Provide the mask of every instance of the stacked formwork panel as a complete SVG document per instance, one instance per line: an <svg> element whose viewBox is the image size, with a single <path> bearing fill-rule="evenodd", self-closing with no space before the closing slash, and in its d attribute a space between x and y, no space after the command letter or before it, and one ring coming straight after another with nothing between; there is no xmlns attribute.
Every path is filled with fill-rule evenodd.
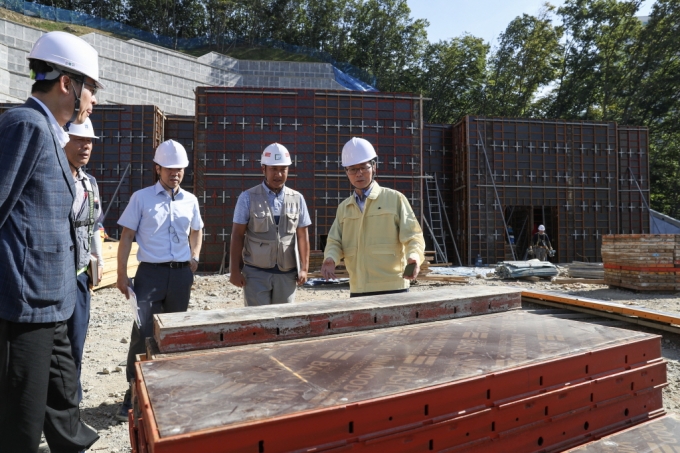
<svg viewBox="0 0 680 453"><path fill-rule="evenodd" d="M195 121L195 116L173 115L165 115L163 141L172 139L183 145L187 153L189 161L189 166L185 171L181 187L193 193L194 185L194 168L193 164Z"/></svg>
<svg viewBox="0 0 680 453"><path fill-rule="evenodd" d="M621 165L632 166L635 174L647 174L646 153L636 153L636 160L622 164L619 158L619 139L629 132L618 129L615 123L487 118L468 116L454 127L454 175L455 235L466 264L473 264L478 254L486 264L504 260L507 239L504 221L512 227L518 246L518 258L522 258L531 236L539 224L545 225L560 262L578 260L601 261L600 250L602 235L620 231L620 189ZM631 129L639 149L646 148L645 130ZM648 229L648 224L638 217L635 224Z"/></svg>
<svg viewBox="0 0 680 453"><path fill-rule="evenodd" d="M122 230L116 223L126 207L132 193L155 182L154 175L153 160L154 150L163 139L163 114L157 106L105 105L96 107L90 117L95 133L99 138L93 140L93 149L90 160L85 170L97 179L103 211L108 212L103 224L109 236L118 239ZM19 104L0 104L0 114L12 107ZM114 199L114 195L120 183L120 189Z"/></svg>
<svg viewBox="0 0 680 453"><path fill-rule="evenodd" d="M230 240L234 208L238 197L241 192L262 182L260 159L263 148L274 142L282 143L291 151L293 162L290 168L287 186L303 193L313 223L309 230L312 249L321 249L334 219L338 204L350 194L350 187L341 164L341 148L353 136L362 136L374 144L378 153L378 177L381 184L401 191L409 198L417 214L421 215L421 98L387 93L373 94L358 92L302 90L281 90L199 87L196 92L195 193L199 199L205 223L202 261L208 269L216 269L221 262L225 243Z"/></svg>
<svg viewBox="0 0 680 453"><path fill-rule="evenodd" d="M619 188L619 200L620 222L619 234L642 234L650 232L649 191L649 176L648 131L645 127L618 126Z"/></svg>

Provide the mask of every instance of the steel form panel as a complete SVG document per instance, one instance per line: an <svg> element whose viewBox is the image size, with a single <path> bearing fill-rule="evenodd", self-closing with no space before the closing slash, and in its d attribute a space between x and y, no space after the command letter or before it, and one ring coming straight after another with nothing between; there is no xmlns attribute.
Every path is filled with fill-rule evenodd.
<svg viewBox="0 0 680 453"><path fill-rule="evenodd" d="M154 337L161 353L165 353L305 338L448 319L498 312L521 308L521 291L509 288L466 287L454 293L449 290L438 290L403 294L398 300L388 294L343 300L320 300L305 303L274 305L255 312L249 307L224 310L199 311L177 314L170 313L154 315Z"/></svg>
<svg viewBox="0 0 680 453"><path fill-rule="evenodd" d="M649 172L649 136L647 127L641 127L619 126L618 131L619 183L618 187L620 194L619 206L621 223L618 230L618 234L650 234L650 218L649 205L650 201Z"/></svg>
<svg viewBox="0 0 680 453"><path fill-rule="evenodd" d="M613 398L629 398L636 385L648 386L653 378L657 389L665 383L665 367L660 358L660 337L519 312L499 314L344 336L310 340L301 343L275 343L136 363L138 371L136 386L143 427L152 450L158 452L180 452L190 448L214 451L287 451L312 447L323 449L412 429L493 408L510 427L511 415L500 415L501 407L519 399L536 398L557 403L560 391L587 394L573 386L594 386L606 394L593 398L593 405L606 405L617 391L613 386L590 382L608 379L608 375L625 373L620 390L626 393ZM658 400L648 406L648 412L661 407L660 390Z"/></svg>
<svg viewBox="0 0 680 453"><path fill-rule="evenodd" d="M424 177L436 177L443 203L440 210L447 217L453 231L454 220L452 207L453 191L457 184L454 177L452 143L453 126L449 124L424 124L423 133L422 162ZM447 253L450 262L457 264L453 243L453 239L449 233L448 224L443 224ZM424 229L428 250L435 250L431 242L430 234L425 227ZM427 201L423 201L423 210L427 209ZM423 188L423 199L427 196Z"/></svg>
<svg viewBox="0 0 680 453"><path fill-rule="evenodd" d="M591 437L595 432L600 435L614 432L623 424L630 424L649 419L661 406L661 388L648 381L635 392L622 389L610 398L594 401L598 392L590 387L598 387L590 382L516 402L515 412L505 414L506 420L499 416L501 411L496 408L490 408L471 414L458 415L446 420L434 420L432 424L393 434L359 441L351 445L351 452L367 451L411 453L432 451L481 452L519 452L558 451L582 443L585 436ZM636 386L629 375L648 372L649 366L643 370L629 371L607 377L607 381L616 380L618 385ZM665 380L663 367L661 363L654 368L655 377Z"/></svg>
<svg viewBox="0 0 680 453"><path fill-rule="evenodd" d="M172 139L183 145L187 153L190 165L185 171L182 183L182 188L194 193L194 169L193 165L195 122L195 116L173 115L165 115L164 120L163 141Z"/></svg>
<svg viewBox="0 0 680 453"><path fill-rule="evenodd" d="M680 417L674 413L627 429L571 450L567 453L608 453L631 452L676 452L680 451Z"/></svg>
<svg viewBox="0 0 680 453"><path fill-rule="evenodd" d="M489 118L467 116L456 128L454 132L457 156L454 171L463 173L463 189L454 198L459 208L465 203L470 212L458 217L458 229L465 232L467 264L472 264L478 254L488 263L504 260L506 239L502 213L513 228L521 257L536 226L543 222L558 254L556 259L562 262L587 258L600 262L599 252L602 235L617 230L619 195L617 181L619 176L616 123L607 123Z"/></svg>
<svg viewBox="0 0 680 453"><path fill-rule="evenodd" d="M420 176L421 98L387 93L369 94L358 92L301 90L274 90L247 88L218 88L198 87L196 102L196 152L194 159L197 176L195 191L205 215L205 231L202 263L208 268L216 268L221 262L225 242L229 242L234 209L239 193L263 181L259 161L264 146L276 141L288 147L292 154L294 164L290 167L288 185L304 194L313 224L310 228L310 241L313 249L320 249L322 236L328 233L338 204L350 194L350 187L340 163L341 146L353 136L365 137L375 145L379 156L378 177L386 186L402 191L411 201L415 211L420 212Z"/></svg>

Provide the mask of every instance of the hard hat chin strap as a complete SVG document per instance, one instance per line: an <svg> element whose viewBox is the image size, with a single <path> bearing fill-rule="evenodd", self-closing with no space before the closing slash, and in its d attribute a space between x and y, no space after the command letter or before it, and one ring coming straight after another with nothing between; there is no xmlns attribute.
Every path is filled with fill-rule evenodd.
<svg viewBox="0 0 680 453"><path fill-rule="evenodd" d="M84 84L83 82L79 82L81 83L81 91L80 96L77 95L75 87L72 82L76 80L71 76L73 91L74 98L75 100L74 107L74 111L69 121L69 123L70 123L74 122L77 118L80 110L80 98L82 95L82 91Z"/></svg>

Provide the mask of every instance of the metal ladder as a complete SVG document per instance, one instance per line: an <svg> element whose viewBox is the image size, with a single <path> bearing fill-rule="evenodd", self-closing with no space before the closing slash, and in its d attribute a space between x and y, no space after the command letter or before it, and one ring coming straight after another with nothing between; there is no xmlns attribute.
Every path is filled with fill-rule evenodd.
<svg viewBox="0 0 680 453"><path fill-rule="evenodd" d="M425 223L430 233L435 250L435 257L438 263L447 263L448 259L445 242L444 221L444 215L441 209L442 201L438 186L436 173L430 178L425 178L426 196L428 203L427 219Z"/></svg>

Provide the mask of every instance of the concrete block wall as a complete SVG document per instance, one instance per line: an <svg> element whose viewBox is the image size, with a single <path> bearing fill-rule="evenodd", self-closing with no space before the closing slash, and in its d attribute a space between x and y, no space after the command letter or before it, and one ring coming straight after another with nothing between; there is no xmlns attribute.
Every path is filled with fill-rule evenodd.
<svg viewBox="0 0 680 453"><path fill-rule="evenodd" d="M170 114L193 115L195 108L194 89L198 86L227 86L277 88L345 89L335 81L332 65L323 63L311 63L252 61L239 60L212 52L197 58L137 40L123 40L95 33L80 36L100 53L100 75L106 88L97 95L99 104L151 104L159 106L163 112ZM26 58L33 44L43 34L39 30L0 19L0 45L6 46L8 83L7 95L21 101L30 95L31 82ZM3 52L0 47L0 95L4 94L3 81Z"/></svg>

